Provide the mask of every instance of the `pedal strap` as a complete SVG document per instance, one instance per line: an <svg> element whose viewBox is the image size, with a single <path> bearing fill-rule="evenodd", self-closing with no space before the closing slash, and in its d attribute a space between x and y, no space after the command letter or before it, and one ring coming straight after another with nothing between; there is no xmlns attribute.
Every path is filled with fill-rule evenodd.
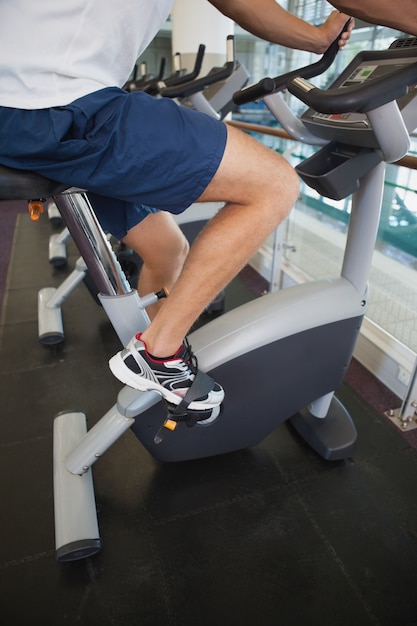
<svg viewBox="0 0 417 626"><path fill-rule="evenodd" d="M190 427L194 426L200 420L204 420L211 416L212 410L196 411L198 410L188 410L188 406L195 400L208 394L214 388L215 382L210 376L205 373L198 370L191 385L180 404L176 406L170 403L166 402L168 416L164 423L159 429L154 438L155 444L160 444L164 439L166 431L175 430L177 424L181 422Z"/></svg>
<svg viewBox="0 0 417 626"><path fill-rule="evenodd" d="M188 407L191 403L199 398L206 396L214 387L215 383L214 379L200 370L197 370L197 373L191 385L181 402L174 409L170 409L171 416L179 416L188 413Z"/></svg>

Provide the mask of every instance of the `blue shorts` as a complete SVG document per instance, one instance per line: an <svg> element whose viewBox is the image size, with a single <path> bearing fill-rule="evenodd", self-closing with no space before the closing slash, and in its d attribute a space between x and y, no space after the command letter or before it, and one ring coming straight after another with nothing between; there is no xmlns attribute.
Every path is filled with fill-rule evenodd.
<svg viewBox="0 0 417 626"><path fill-rule="evenodd" d="M27 110L0 107L0 163L7 166L36 172L59 182L89 190L92 203L104 228L119 238L151 212L162 209L178 215L199 198L217 171L225 149L227 132L224 124L208 116L180 106L168 99L158 99L141 92L128 93L112 86L79 99L69 105L47 109Z"/></svg>
<svg viewBox="0 0 417 626"><path fill-rule="evenodd" d="M90 202L103 229L121 241L128 231L142 221L148 214L158 212L158 209L142 204L106 197L89 192L88 194Z"/></svg>

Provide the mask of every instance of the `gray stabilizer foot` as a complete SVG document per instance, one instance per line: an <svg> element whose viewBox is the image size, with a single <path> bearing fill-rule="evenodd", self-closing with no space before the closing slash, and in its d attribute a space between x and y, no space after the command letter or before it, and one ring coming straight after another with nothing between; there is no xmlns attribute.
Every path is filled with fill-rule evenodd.
<svg viewBox="0 0 417 626"><path fill-rule="evenodd" d="M338 399L333 397L327 416L324 418L318 418L312 415L307 409L303 409L292 417L289 421L305 442L323 458L331 461L344 460L351 457L354 452L357 436L356 428L350 415Z"/></svg>
<svg viewBox="0 0 417 626"><path fill-rule="evenodd" d="M68 455L86 433L86 416L81 412L73 411L59 414L54 421L54 500L55 522L56 559L63 562L76 560L90 556L100 550L101 544L99 534L92 477L91 469L82 475L75 475L68 471L65 461Z"/></svg>

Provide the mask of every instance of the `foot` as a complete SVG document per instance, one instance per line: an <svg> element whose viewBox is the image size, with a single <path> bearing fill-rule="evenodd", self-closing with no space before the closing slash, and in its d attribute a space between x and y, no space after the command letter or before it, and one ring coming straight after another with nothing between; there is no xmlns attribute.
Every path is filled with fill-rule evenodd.
<svg viewBox="0 0 417 626"><path fill-rule="evenodd" d="M179 405L191 386L197 373L197 361L186 339L175 355L162 359L154 357L147 352L145 344L141 340L141 333L138 333L129 343L126 348L111 358L109 364L111 370L115 377L125 384L141 391L156 391L167 401L175 405ZM192 401L187 408L191 410L204 410L211 409L220 405L224 397L224 392L221 386L213 381L213 388L205 395Z"/></svg>

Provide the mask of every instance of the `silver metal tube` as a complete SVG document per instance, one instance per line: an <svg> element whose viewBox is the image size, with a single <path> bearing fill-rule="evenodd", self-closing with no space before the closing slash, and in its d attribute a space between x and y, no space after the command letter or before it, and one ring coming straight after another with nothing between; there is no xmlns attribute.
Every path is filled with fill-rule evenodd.
<svg viewBox="0 0 417 626"><path fill-rule="evenodd" d="M86 264L99 293L111 295L128 293L131 289L121 269L116 256L113 252L105 234L97 219L85 193L79 192L72 192L53 197L77 247Z"/></svg>
<svg viewBox="0 0 417 626"><path fill-rule="evenodd" d="M363 178L359 189L354 195L352 201L352 208L341 275L349 280L359 293L365 295L379 223L385 173L385 163L380 163Z"/></svg>

